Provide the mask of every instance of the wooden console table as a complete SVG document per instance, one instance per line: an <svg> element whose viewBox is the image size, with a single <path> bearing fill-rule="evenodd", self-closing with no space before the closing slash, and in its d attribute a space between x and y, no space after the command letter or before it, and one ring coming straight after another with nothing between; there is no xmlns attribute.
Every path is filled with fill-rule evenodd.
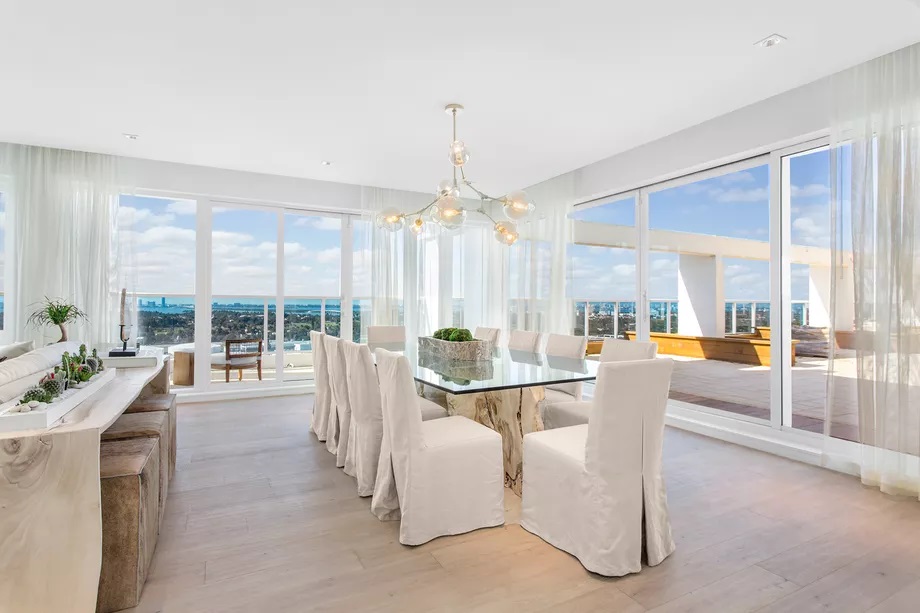
<svg viewBox="0 0 920 613"><path fill-rule="evenodd" d="M113 381L48 429L0 433L0 570L0 609L25 613L38 613L68 611L89 612L95 611L102 556L102 529L100 475L100 433L107 428L143 393L167 393L169 388L169 369L162 357L156 367L119 369Z"/></svg>

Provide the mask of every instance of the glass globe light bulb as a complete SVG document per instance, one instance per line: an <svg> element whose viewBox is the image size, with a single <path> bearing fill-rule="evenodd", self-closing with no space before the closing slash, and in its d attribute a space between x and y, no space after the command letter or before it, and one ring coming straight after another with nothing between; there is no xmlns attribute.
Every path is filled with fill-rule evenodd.
<svg viewBox="0 0 920 613"><path fill-rule="evenodd" d="M403 228L405 224L405 215L395 208L390 207L385 209L378 214L376 218L376 224L378 228L384 229L395 232Z"/></svg>
<svg viewBox="0 0 920 613"><path fill-rule="evenodd" d="M501 243L508 246L512 245L519 239L519 234L514 223L510 222L498 222L495 226L495 238Z"/></svg>
<svg viewBox="0 0 920 613"><path fill-rule="evenodd" d="M444 179L439 184L437 193L438 197L452 196L459 199L460 193L459 187L454 185L452 180L448 179Z"/></svg>
<svg viewBox="0 0 920 613"><path fill-rule="evenodd" d="M419 236L423 233L424 227L424 223L420 216L410 225L410 230L415 236Z"/></svg>
<svg viewBox="0 0 920 613"><path fill-rule="evenodd" d="M512 221L519 221L527 218L533 212L535 207L530 201L526 193L522 191L518 190L509 193L501 199L503 212L506 217Z"/></svg>
<svg viewBox="0 0 920 613"><path fill-rule="evenodd" d="M431 219L445 229L450 230L456 229L463 225L466 217L466 212L462 207L459 200L455 196L446 195L439 199L435 205L431 208Z"/></svg>
<svg viewBox="0 0 920 613"><path fill-rule="evenodd" d="M455 167L461 167L469 160L470 155L463 141L457 140L450 145L449 155L449 159Z"/></svg>

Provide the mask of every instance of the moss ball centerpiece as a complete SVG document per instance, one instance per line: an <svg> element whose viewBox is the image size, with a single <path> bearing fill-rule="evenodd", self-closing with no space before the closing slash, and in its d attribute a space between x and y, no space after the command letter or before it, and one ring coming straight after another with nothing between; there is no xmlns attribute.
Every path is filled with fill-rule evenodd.
<svg viewBox="0 0 920 613"><path fill-rule="evenodd" d="M464 328L443 328L435 331L431 337L419 337L418 341L420 353L430 354L443 359L459 361L470 361L491 360L492 355L492 345L490 341L474 339L470 331Z"/></svg>

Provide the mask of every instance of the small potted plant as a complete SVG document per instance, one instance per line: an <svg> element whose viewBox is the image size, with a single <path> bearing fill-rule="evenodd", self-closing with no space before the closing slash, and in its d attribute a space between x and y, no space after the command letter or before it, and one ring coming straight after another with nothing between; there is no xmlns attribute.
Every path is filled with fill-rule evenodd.
<svg viewBox="0 0 920 613"><path fill-rule="evenodd" d="M66 325L74 322L87 320L84 312L74 305L62 299L51 299L46 296L39 306L32 312L27 321L36 328L52 325L59 326L61 337L58 342L64 342L68 340L68 335Z"/></svg>

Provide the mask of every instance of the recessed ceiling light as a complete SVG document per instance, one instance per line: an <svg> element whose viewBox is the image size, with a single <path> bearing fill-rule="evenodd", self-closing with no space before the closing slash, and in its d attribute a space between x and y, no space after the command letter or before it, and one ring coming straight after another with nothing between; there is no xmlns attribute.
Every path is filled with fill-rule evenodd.
<svg viewBox="0 0 920 613"><path fill-rule="evenodd" d="M787 40L784 36L775 33L761 40L756 42L755 45L760 47L767 48L777 45Z"/></svg>
<svg viewBox="0 0 920 613"><path fill-rule="evenodd" d="M137 134L126 133L122 133L123 137L129 140L135 140L139 139Z"/></svg>
<svg viewBox="0 0 920 613"><path fill-rule="evenodd" d="M332 164L332 162L327 160L320 161L322 166L331 166Z"/></svg>

